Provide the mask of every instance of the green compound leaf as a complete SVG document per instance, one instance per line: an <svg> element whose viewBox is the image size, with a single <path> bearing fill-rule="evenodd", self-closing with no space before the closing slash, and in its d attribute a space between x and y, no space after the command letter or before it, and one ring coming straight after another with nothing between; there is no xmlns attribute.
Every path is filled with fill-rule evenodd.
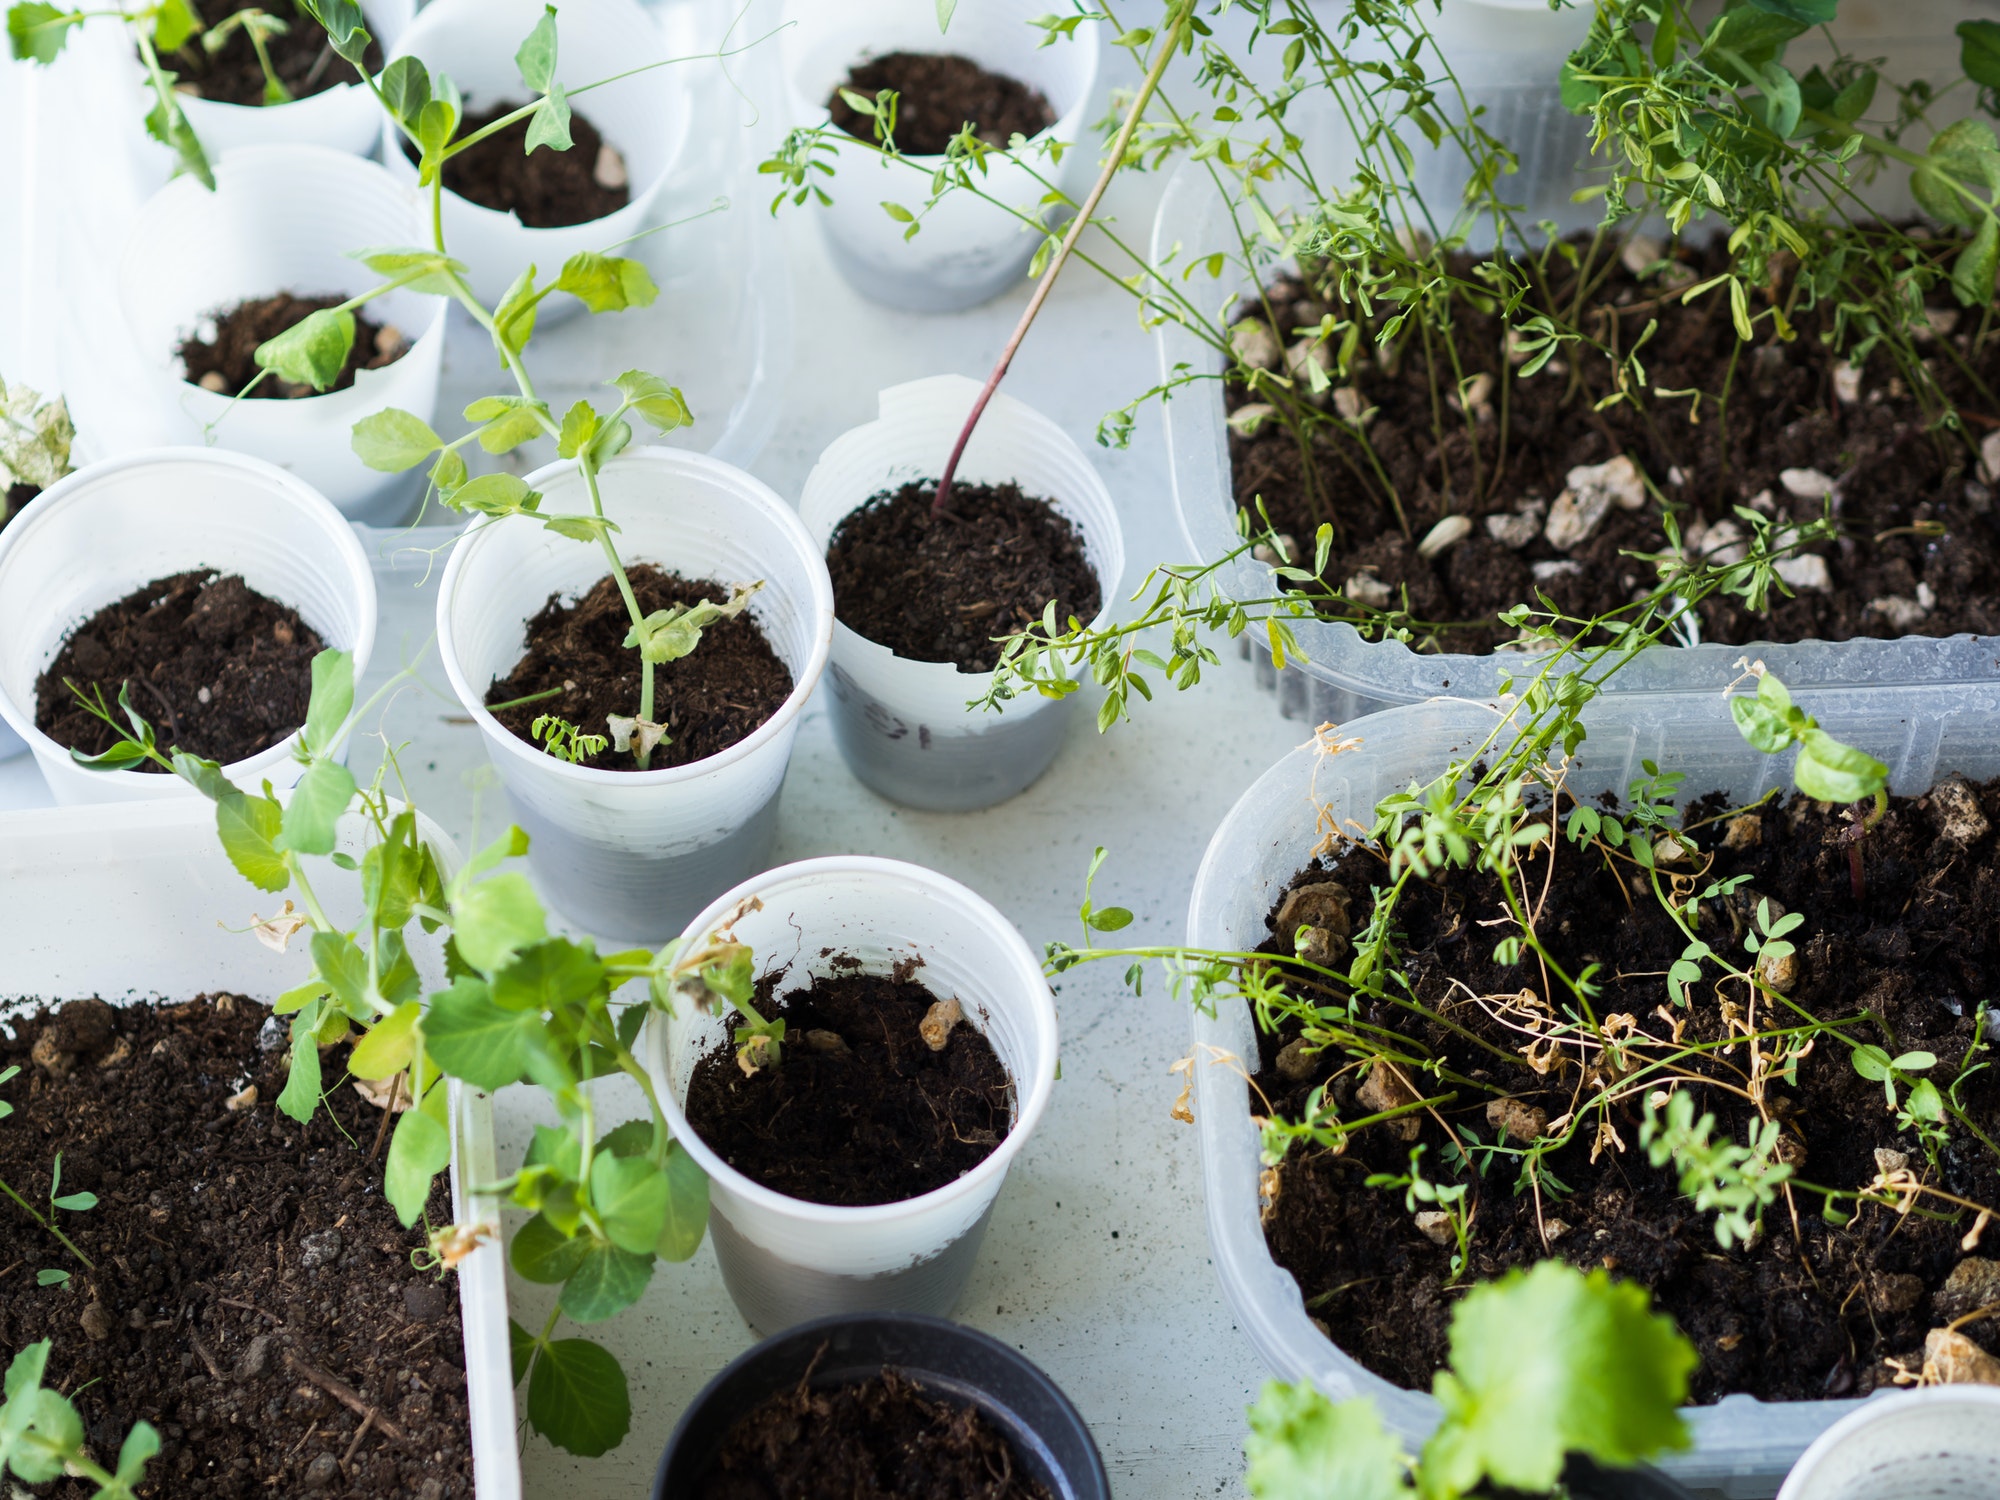
<svg viewBox="0 0 2000 1500"><path fill-rule="evenodd" d="M564 264L555 289L576 296L594 314L649 306L657 299L658 289L645 265L634 259L586 251L572 257Z"/></svg>
<svg viewBox="0 0 2000 1500"><path fill-rule="evenodd" d="M449 1131L437 1115L442 1113L446 1091L443 1082L434 1085L421 1106L407 1110L398 1119L387 1156L384 1178L384 1194L403 1225L410 1226L421 1215L435 1176L449 1165L451 1153Z"/></svg>
<svg viewBox="0 0 2000 1500"><path fill-rule="evenodd" d="M554 83L534 114L529 118L525 149L530 155L536 148L547 147L556 151L566 151L572 148L571 111L564 89L560 83Z"/></svg>
<svg viewBox="0 0 2000 1500"><path fill-rule="evenodd" d="M556 24L557 11L554 5L545 5L545 10L517 51L515 59L521 80L529 89L538 94L548 92L554 79L558 53L558 42Z"/></svg>
<svg viewBox="0 0 2000 1500"><path fill-rule="evenodd" d="M524 1279L536 1284L553 1285L566 1281L577 1269L590 1248L590 1241L584 1236L566 1236L542 1214L537 1213L517 1231L509 1247L509 1264Z"/></svg>
<svg viewBox="0 0 2000 1500"><path fill-rule="evenodd" d="M678 1262L690 1259L698 1248L705 1233L709 1208L708 1180L704 1171L677 1140L669 1144L665 1175L669 1190L666 1218L654 1251L664 1260Z"/></svg>
<svg viewBox="0 0 2000 1500"><path fill-rule="evenodd" d="M444 440L426 423L412 414L395 408L389 408L363 417L352 429L351 448L364 464L375 471L393 473L408 470L444 446Z"/></svg>
<svg viewBox="0 0 2000 1500"><path fill-rule="evenodd" d="M615 1359L607 1350L585 1338L550 1341L540 1349L529 1383L527 1414L532 1427L552 1444L578 1456L597 1457L617 1446L630 1430L630 1400L625 1375Z"/></svg>
<svg viewBox="0 0 2000 1500"><path fill-rule="evenodd" d="M690 425L693 420L682 393L657 376L633 369L624 373L611 383L621 391L633 409L660 432L668 432Z"/></svg>
<svg viewBox="0 0 2000 1500"><path fill-rule="evenodd" d="M313 313L283 333L259 346L254 353L255 362L284 380L323 392L334 385L354 344L356 326L353 312L339 309L323 309Z"/></svg>
<svg viewBox="0 0 2000 1500"><path fill-rule="evenodd" d="M65 11L39 0L26 0L10 7L7 14L7 28L11 53L15 60L47 65L53 62L63 49L71 27L81 24L83 17L79 11Z"/></svg>
<svg viewBox="0 0 2000 1500"><path fill-rule="evenodd" d="M1401 1443L1384 1428L1372 1402L1362 1398L1335 1404L1310 1385L1266 1382L1256 1405L1249 1411L1249 1432L1245 1439L1246 1485L1256 1500L1405 1500L1413 1494Z"/></svg>
<svg viewBox="0 0 2000 1500"><path fill-rule="evenodd" d="M451 989L432 995L420 1025L430 1056L443 1071L489 1093L519 1080L525 1071L531 1047L544 1028L537 1012L504 1009L493 1002L486 982L467 976L458 976Z"/></svg>
<svg viewBox="0 0 2000 1500"><path fill-rule="evenodd" d="M287 889L291 876L276 845L283 823L283 808L267 793L252 797L224 783L225 789L216 801L217 832L226 854L238 872L260 890L273 893Z"/></svg>
<svg viewBox="0 0 2000 1500"><path fill-rule="evenodd" d="M591 1176L591 1203L611 1243L636 1255L650 1257L660 1239L667 1220L670 1186L665 1175L644 1156L622 1156L604 1150L593 1158Z"/></svg>
<svg viewBox="0 0 2000 1500"><path fill-rule="evenodd" d="M491 989L492 1002L506 1010L536 1012L553 1010L594 996L605 980L604 966L593 947L557 935L526 949L494 977Z"/></svg>
<svg viewBox="0 0 2000 1500"><path fill-rule="evenodd" d="M274 849L312 855L326 855L334 852L338 823L357 790L355 779L346 767L333 760L316 760L303 774L284 809L281 831L274 843Z"/></svg>
<svg viewBox="0 0 2000 1500"><path fill-rule="evenodd" d="M1554 1486L1569 1452L1580 1452L1606 1464L1627 1467L1667 1448L1686 1447L1691 1440L1678 1411L1698 1356L1668 1318L1652 1313L1647 1291L1630 1283L1614 1283L1602 1269L1585 1276L1563 1262L1546 1261L1469 1291L1454 1316L1450 1333L1451 1368L1436 1375L1433 1390L1446 1416L1423 1450L1426 1493L1461 1495L1481 1482L1538 1493Z"/></svg>
<svg viewBox="0 0 2000 1500"><path fill-rule="evenodd" d="M559 1301L563 1312L580 1324L606 1320L638 1300L652 1276L653 1259L650 1253L634 1254L602 1240L590 1241L581 1262L565 1284Z"/></svg>
<svg viewBox="0 0 2000 1500"><path fill-rule="evenodd" d="M497 972L518 952L547 938L546 918L536 894L524 875L506 871L461 891L453 906L455 943L463 961L485 975Z"/></svg>

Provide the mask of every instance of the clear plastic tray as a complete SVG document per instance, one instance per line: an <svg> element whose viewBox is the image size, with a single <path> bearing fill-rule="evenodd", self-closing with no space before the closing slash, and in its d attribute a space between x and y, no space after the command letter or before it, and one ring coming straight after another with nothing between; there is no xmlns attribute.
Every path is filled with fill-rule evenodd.
<svg viewBox="0 0 2000 1500"><path fill-rule="evenodd" d="M1527 659L1518 654L1419 654L1398 641L1365 641L1349 623L1313 620L1294 624L1305 663L1274 673L1268 655L1248 651L1264 684L1276 691L1281 713L1313 722L1342 721L1373 710L1442 695L1493 698L1502 672L1519 676ZM1862 687L1919 682L2000 681L2000 637L1954 637L1653 648L1612 678L1612 691L1688 692L1728 679L1727 667L1745 653L1764 660L1793 686ZM1219 381L1197 384L1163 406L1174 500L1193 559L1206 562L1238 545L1222 386ZM1178 168L1162 199L1151 244L1155 262L1178 248L1177 264L1239 243L1227 206L1203 163ZM1301 109L1288 118L1313 161L1338 164L1344 133L1323 109ZM1219 370L1216 352L1176 324L1166 323L1157 334L1164 376L1180 367ZM1222 571L1216 582L1235 597L1266 597L1274 587L1270 568L1245 556ZM1562 141L1552 122L1539 119L1528 138ZM1555 108L1553 90L1543 90L1547 105ZM1562 222L1576 224L1574 209Z"/></svg>
<svg viewBox="0 0 2000 1500"><path fill-rule="evenodd" d="M1378 799L1442 769L1453 754L1477 743L1495 721L1495 710L1472 703L1439 701L1389 710L1345 727L1362 745L1327 760L1308 744L1283 758L1241 798L1212 839L1191 895L1187 939L1200 948L1252 949L1269 935L1264 920L1278 894L1310 857L1322 816L1369 825ZM1296 1282L1269 1255L1260 1219L1258 1134L1251 1122L1247 1083L1228 1059L1255 1059L1257 1043L1247 1006L1230 1005L1194 1019L1195 1107L1213 1261L1241 1325L1271 1369L1283 1380L1309 1379L1333 1397L1373 1395L1390 1427L1419 1441L1439 1419L1435 1401L1371 1374L1314 1328ZM1789 782L1791 756L1763 756L1740 739L1719 695L1599 699L1569 784L1580 797L1624 789L1646 759L1684 774L1689 798L1719 789L1743 801ZM1978 779L2000 774L2000 684L1951 690L1901 689L1862 694L1801 691L1797 700L1835 735L1885 760L1899 794L1919 793L1953 770ZM1696 1447L1658 1464L1683 1483L1739 1500L1772 1496L1790 1465L1827 1426L1861 1403L1853 1400L1767 1403L1736 1394L1714 1405L1687 1409Z"/></svg>
<svg viewBox="0 0 2000 1500"><path fill-rule="evenodd" d="M303 970L301 955L279 956L242 929L252 909L271 910L271 901L234 873L215 837L213 812L205 800L157 800L0 814L0 947L6 958L0 1003L95 996L120 1006L156 997L177 1001L222 988L268 1002L298 982ZM461 1262L458 1275L476 1497L480 1500L521 1500L504 1263L497 1237ZM491 1097L452 1084L452 1210L457 1221L499 1223L498 1203L467 1185L497 1181ZM429 983L443 982L442 940L412 935L411 954ZM420 814L421 834L454 869L458 858L450 839ZM357 890L329 892L328 909L337 922L357 918L359 904L338 897Z"/></svg>

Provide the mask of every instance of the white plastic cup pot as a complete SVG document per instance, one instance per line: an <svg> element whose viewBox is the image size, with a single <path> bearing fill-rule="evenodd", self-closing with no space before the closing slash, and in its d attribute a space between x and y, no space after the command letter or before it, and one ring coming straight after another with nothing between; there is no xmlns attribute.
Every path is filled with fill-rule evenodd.
<svg viewBox="0 0 2000 1500"><path fill-rule="evenodd" d="M1028 153L1052 139L1074 148L1083 139L1099 67L1097 22L1080 24L1073 37L1043 47L1045 34L1030 23L1048 11L1042 0L988 0L958 8L948 33L940 35L933 0L856 0L838 5L819 0L790 0L780 51L793 121L801 127L825 124L841 146L827 190L835 202L814 205L833 261L850 284L873 301L908 310L939 313L971 307L1003 292L1023 277L1042 238L1004 209L961 192L950 195L924 216L922 230L906 240L907 224L890 217L881 204L890 200L916 211L928 194L928 173L943 164L943 156L916 156L897 164L831 126L827 103L858 62L895 52L957 53L1039 90L1059 118L1028 144ZM1009 206L1040 217L1046 188L1025 166L996 159L980 182L984 191ZM1032 156L1042 171L1070 185L1079 172L1094 165L1090 151L1068 152L1060 169Z"/></svg>
<svg viewBox="0 0 2000 1500"><path fill-rule="evenodd" d="M373 571L351 528L332 505L298 477L257 458L231 452L173 448L144 451L91 464L51 486L0 532L0 717L30 745L56 803L67 805L200 795L175 776L126 770L96 771L74 764L68 749L34 727L37 681L71 631L95 612L156 578L203 567L242 576L249 587L296 610L328 646L351 652L357 681L366 670L376 634L377 602ZM222 769L237 785L290 787L303 769L292 757L297 731L275 746Z"/></svg>
<svg viewBox="0 0 2000 1500"><path fill-rule="evenodd" d="M232 152L216 161L213 193L187 176L168 183L138 215L121 258L117 284L124 316L163 422L179 441L199 446L207 440L291 469L352 519L382 526L400 523L421 492L421 476L380 473L365 466L350 446L355 421L391 406L430 422L435 415L445 339L447 299L398 289L364 305L365 316L401 331L410 347L381 370L360 370L349 389L296 399L232 397L203 389L184 378L178 347L203 319L247 299L279 293L359 295L383 279L346 252L424 242L416 194L375 164L317 146L258 146Z"/></svg>
<svg viewBox="0 0 2000 1500"><path fill-rule="evenodd" d="M381 108L371 91L360 83L344 83L281 105L245 106L183 94L180 101L184 113L210 158L244 147L283 144L320 146L361 158L369 154L379 137ZM415 11L415 0L362 0L361 7L368 29L384 51L394 46ZM309 27L314 24L301 13L290 24Z"/></svg>
<svg viewBox="0 0 2000 1500"><path fill-rule="evenodd" d="M941 998L958 998L967 1020L987 1038L1015 1086L1015 1117L1009 1133L980 1164L945 1186L905 1201L862 1207L816 1204L777 1193L740 1174L705 1144L684 1115L687 1088L700 1057L727 1039L727 1019L682 1001L670 1018L650 1018L647 1063L674 1135L710 1177L710 1232L727 1288L746 1321L762 1336L825 1314L872 1311L948 1313L966 1284L1001 1182L1048 1105L1057 1066L1057 1024L1053 999L1036 954L1000 911L963 885L917 865L861 855L804 860L753 878L724 894L690 923L684 937L696 943L728 923L735 938L752 946L762 971L790 966L789 979L799 986L840 958L858 959L866 972L884 973L915 956L923 961L916 978ZM753 896L762 909L737 912Z"/></svg>
<svg viewBox="0 0 2000 1500"><path fill-rule="evenodd" d="M987 691L990 674L960 672L953 664L909 661L836 621L829 676L836 741L850 769L865 785L888 799L925 810L964 811L991 806L1031 786L1055 760L1079 706L1080 694L1053 700L1031 692L992 712L967 708ZM844 434L825 451L804 485L799 512L822 552L843 519L873 496L916 479L936 479L980 387L965 377L940 375L881 391L878 420ZM1026 495L1046 500L1081 532L1103 601L1093 625L1105 621L1124 572L1123 536L1110 494L1081 448L1052 421L1020 401L999 393L987 408L963 456L956 478L967 483L1015 481Z"/></svg>
<svg viewBox="0 0 2000 1500"><path fill-rule="evenodd" d="M1989 1500L2000 1493L2000 1387L1947 1384L1873 1398L1826 1430L1806 1451L1779 1490L1778 1500L1907 1500L1918 1495L1936 1500Z"/></svg>
<svg viewBox="0 0 2000 1500"><path fill-rule="evenodd" d="M640 233L692 126L689 94L667 68L632 76L576 97L573 105L625 159L631 189L627 205L602 218L567 227L525 227L514 213L491 210L445 189L442 209L446 246L467 267L473 292L491 308L531 263L551 278L567 259L582 251L600 251ZM471 113L502 103L527 103L531 96L519 77L514 53L545 11L543 0L432 0L404 33L393 56L413 56L456 82ZM566 0L558 16L558 78L570 91L668 58L669 53L657 22L633 0ZM383 115L382 158L401 180L416 183L416 165L404 154L402 133ZM574 315L582 306L566 294L541 304L544 323Z"/></svg>
<svg viewBox="0 0 2000 1500"><path fill-rule="evenodd" d="M693 764L639 772L573 766L507 731L483 706L490 683L512 671L525 651L526 625L552 595L579 597L607 572L602 550L516 517L478 524L454 547L441 581L437 613L440 654L452 687L479 728L530 843L528 858L548 901L600 937L652 942L674 934L717 893L770 863L778 799L804 704L827 661L832 629L832 592L823 558L797 517L774 492L745 472L703 455L661 447L621 453L600 472L599 488L625 564L650 561L692 579L764 583L748 610L794 678L793 690L771 718L733 747ZM528 475L544 514L589 513L588 493L575 467L565 461Z"/></svg>

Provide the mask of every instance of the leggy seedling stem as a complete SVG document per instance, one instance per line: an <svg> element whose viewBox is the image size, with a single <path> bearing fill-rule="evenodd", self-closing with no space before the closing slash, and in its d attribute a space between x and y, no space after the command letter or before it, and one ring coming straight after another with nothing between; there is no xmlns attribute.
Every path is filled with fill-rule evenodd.
<svg viewBox="0 0 2000 1500"><path fill-rule="evenodd" d="M1192 15L1192 0L1183 0L1162 39L1158 52L1128 111L1097 178L1042 275L1029 302L972 407L944 466L932 506L933 515L945 513L956 469L973 432L1072 253L1124 159L1138 125L1184 35Z"/></svg>

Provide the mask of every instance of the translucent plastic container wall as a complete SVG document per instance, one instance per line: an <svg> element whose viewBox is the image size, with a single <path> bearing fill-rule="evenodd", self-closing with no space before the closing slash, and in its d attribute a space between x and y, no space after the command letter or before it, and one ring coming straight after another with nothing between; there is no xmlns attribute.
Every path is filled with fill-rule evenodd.
<svg viewBox="0 0 2000 1500"><path fill-rule="evenodd" d="M1477 744L1495 722L1495 711L1465 702L1439 701L1401 708L1345 726L1362 744L1328 759L1310 745L1292 752L1250 788L1215 834L1198 873L1190 903L1187 940L1198 948L1252 949L1269 935L1265 918L1285 884L1309 861L1322 816L1368 826L1379 798L1442 770L1453 755ZM1213 1261L1242 1327L1279 1379L1309 1379L1333 1397L1373 1395L1390 1427L1418 1439L1438 1421L1431 1396L1402 1389L1373 1375L1314 1328L1296 1281L1270 1258L1259 1218L1259 1144L1244 1078L1219 1057L1253 1058L1257 1042L1247 1008L1232 1006L1194 1020L1195 1104ZM1789 783L1793 755L1765 756L1743 742L1720 695L1599 699L1568 786L1582 798L1624 789L1646 759L1684 775L1688 800L1718 789L1743 802ZM1920 793L1950 771L1981 779L2000 773L2000 684L1944 694L1919 688L1861 693L1800 692L1798 699L1832 734L1885 760L1896 794ZM1687 1411L1696 1446L1658 1465L1684 1483L1740 1500L1771 1496L1788 1468L1826 1427L1861 1403L1852 1400L1765 1404L1741 1395Z"/></svg>
<svg viewBox="0 0 2000 1500"><path fill-rule="evenodd" d="M7 956L1 1003L97 996L119 1006L156 998L174 1003L221 990L269 1003L298 983L310 965L297 948L282 956L241 930L253 910L270 910L271 897L254 889L231 867L216 837L214 811L204 798L41 810L0 815L0 881L9 897L0 907L0 952ZM495 1234L459 1264L456 1290L461 1305L475 1500L519 1500L521 1488L509 1346L504 1255L497 1232L498 1204L471 1187L497 1180L491 1097L452 1083L452 1212L456 1222L494 1224ZM443 984L443 938L412 929L409 949L428 990ZM345 927L361 920L358 882L345 879L320 886L330 918ZM459 861L449 837L420 814L419 835L436 850L449 878ZM341 849L361 854L358 818L343 821ZM109 924L97 915L108 908L120 914Z"/></svg>
<svg viewBox="0 0 2000 1500"><path fill-rule="evenodd" d="M1760 657L1793 686L1853 687L1921 682L1938 683L2000 680L2000 638L1963 635L1944 639L1916 637L1654 648L1611 680L1613 691L1681 692L1717 689L1734 674L1730 665L1740 656ZM1493 697L1501 674L1520 675L1525 658L1519 654L1419 654L1398 641L1366 641L1346 622L1305 621L1294 626L1306 662L1274 674L1265 655L1257 670L1277 689L1282 713L1314 722L1339 721L1377 709L1436 696ZM1186 389L1163 406L1174 498L1192 558L1209 562L1238 545L1223 392L1219 379ZM1151 246L1155 262L1178 246L1180 263L1238 243L1230 212L1201 163L1179 168L1162 199ZM1325 110L1300 108L1287 121L1306 143L1307 157L1335 175L1352 156L1343 131ZM1183 367L1219 372L1221 359L1210 347L1171 322L1159 331L1163 376ZM1266 597L1274 587L1270 568L1245 556L1221 572L1216 582L1235 597Z"/></svg>

